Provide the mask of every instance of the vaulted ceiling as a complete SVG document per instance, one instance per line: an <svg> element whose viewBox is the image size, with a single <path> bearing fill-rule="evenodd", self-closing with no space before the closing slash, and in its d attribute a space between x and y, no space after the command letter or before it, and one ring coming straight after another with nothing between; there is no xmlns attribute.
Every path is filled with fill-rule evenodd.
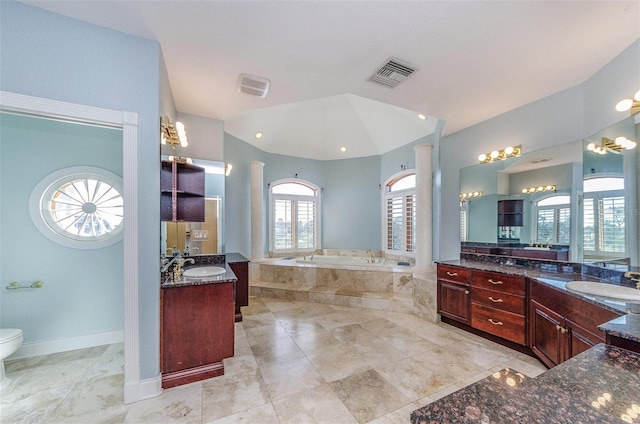
<svg viewBox="0 0 640 424"><path fill-rule="evenodd" d="M446 121L445 133L452 133L515 108L583 82L640 36L640 2L636 1L329 1L48 1L24 1L26 3L95 24L160 42L177 110L225 121L225 131L270 152L323 159L381 154L433 132L438 119ZM392 56L415 67L417 71L394 89L367 80ZM272 85L265 99L235 91L240 72L268 78ZM428 119L418 120L417 113L426 115ZM257 131L264 135L258 140L254 136Z"/></svg>

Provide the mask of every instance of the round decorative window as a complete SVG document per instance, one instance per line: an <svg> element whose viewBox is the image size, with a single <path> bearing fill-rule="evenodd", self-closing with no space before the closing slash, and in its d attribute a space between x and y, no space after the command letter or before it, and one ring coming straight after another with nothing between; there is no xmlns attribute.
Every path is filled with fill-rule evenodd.
<svg viewBox="0 0 640 424"><path fill-rule="evenodd" d="M51 240L68 247L84 249L94 249L108 246L122 239L123 213L122 181L120 177L103 169L92 167L74 167L60 170L44 178L33 190L30 200L30 211L33 222L41 233Z"/></svg>

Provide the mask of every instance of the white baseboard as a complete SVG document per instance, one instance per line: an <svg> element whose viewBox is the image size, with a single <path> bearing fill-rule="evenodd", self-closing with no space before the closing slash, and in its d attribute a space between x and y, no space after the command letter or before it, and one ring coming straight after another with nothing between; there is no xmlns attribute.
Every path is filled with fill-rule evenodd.
<svg viewBox="0 0 640 424"><path fill-rule="evenodd" d="M148 379L140 381L140 396L139 400L147 399L151 398L156 397L162 394L162 376L158 375L156 378Z"/></svg>
<svg viewBox="0 0 640 424"><path fill-rule="evenodd" d="M28 343L24 344L14 353L7 359L19 359L73 350L122 342L124 341L124 330L109 332L68 338L43 342Z"/></svg>

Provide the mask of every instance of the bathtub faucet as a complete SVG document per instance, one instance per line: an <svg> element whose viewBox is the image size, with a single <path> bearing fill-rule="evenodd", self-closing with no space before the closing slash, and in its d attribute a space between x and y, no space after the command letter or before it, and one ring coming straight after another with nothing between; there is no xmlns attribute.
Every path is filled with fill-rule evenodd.
<svg viewBox="0 0 640 424"><path fill-rule="evenodd" d="M372 250L370 248L367 252L371 254L370 263L375 263L375 256Z"/></svg>

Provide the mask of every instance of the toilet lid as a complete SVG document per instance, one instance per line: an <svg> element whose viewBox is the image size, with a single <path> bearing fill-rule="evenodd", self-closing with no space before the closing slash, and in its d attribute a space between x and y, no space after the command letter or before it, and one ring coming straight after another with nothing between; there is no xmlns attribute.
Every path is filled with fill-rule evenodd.
<svg viewBox="0 0 640 424"><path fill-rule="evenodd" d="M8 328L10 329L0 329L0 340L3 341L7 341L22 337L22 330L18 329Z"/></svg>

